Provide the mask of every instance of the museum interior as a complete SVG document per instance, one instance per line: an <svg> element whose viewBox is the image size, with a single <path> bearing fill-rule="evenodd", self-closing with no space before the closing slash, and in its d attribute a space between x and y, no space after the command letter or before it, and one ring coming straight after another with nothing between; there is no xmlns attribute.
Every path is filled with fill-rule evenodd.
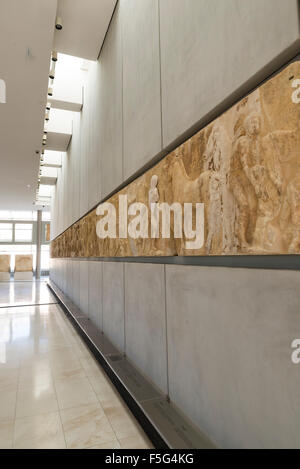
<svg viewBox="0 0 300 469"><path fill-rule="evenodd" d="M299 449L300 441L300 3L295 0L0 0L0 449L100 449L104 450Z"/></svg>

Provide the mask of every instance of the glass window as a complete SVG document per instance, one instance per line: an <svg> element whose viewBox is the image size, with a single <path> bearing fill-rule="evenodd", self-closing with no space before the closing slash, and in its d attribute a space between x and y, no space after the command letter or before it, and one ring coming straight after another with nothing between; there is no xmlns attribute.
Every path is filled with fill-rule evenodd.
<svg viewBox="0 0 300 469"><path fill-rule="evenodd" d="M15 242L32 242L32 224L29 223L25 224L20 224L16 223L15 226Z"/></svg>
<svg viewBox="0 0 300 469"><path fill-rule="evenodd" d="M16 220L16 221L20 220L29 221L33 221L37 219L37 212L35 211L6 211L0 210L0 220Z"/></svg>
<svg viewBox="0 0 300 469"><path fill-rule="evenodd" d="M12 242L13 238L13 227L12 223L0 223L0 242Z"/></svg>
<svg viewBox="0 0 300 469"><path fill-rule="evenodd" d="M11 212L9 211L0 210L0 219L5 220L11 220Z"/></svg>
<svg viewBox="0 0 300 469"><path fill-rule="evenodd" d="M50 221L51 219L51 215L49 211L43 211L42 214L42 221Z"/></svg>
<svg viewBox="0 0 300 469"><path fill-rule="evenodd" d="M17 220L22 220L27 221L36 220L37 218L37 212L31 211L13 211L12 214L12 219Z"/></svg>

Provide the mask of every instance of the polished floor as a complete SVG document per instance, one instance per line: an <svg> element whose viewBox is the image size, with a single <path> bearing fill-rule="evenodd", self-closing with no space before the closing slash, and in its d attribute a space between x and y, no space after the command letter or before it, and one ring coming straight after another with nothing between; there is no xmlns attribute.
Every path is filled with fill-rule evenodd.
<svg viewBox="0 0 300 469"><path fill-rule="evenodd" d="M78 334L55 301L44 282L11 282L0 284L0 448L31 449L117 449L152 448L150 442Z"/></svg>

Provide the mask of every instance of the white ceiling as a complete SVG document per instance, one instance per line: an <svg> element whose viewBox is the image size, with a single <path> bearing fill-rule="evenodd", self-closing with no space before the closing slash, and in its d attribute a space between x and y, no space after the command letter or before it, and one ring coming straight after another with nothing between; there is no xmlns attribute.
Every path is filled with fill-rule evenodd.
<svg viewBox="0 0 300 469"><path fill-rule="evenodd" d="M47 94L50 57L52 49L86 59L97 59L116 3L116 0L57 0L42 0L0 0L0 79L5 80L7 89L6 104L0 103L0 210L29 210L33 208L39 167L39 157L35 153L41 146L44 124L44 117ZM54 27L57 10L63 19L63 31L56 31Z"/></svg>
<svg viewBox="0 0 300 469"><path fill-rule="evenodd" d="M6 83L6 104L0 104L0 209L25 210L32 209L36 189L39 159L35 152L40 149L44 122L44 117L48 80L49 62L53 41L54 27L57 5L56 0L0 0L0 79L4 79Z"/></svg>
<svg viewBox="0 0 300 469"><path fill-rule="evenodd" d="M63 29L55 32L54 43L54 50L63 53L91 60L97 60L103 42L116 4L116 0L58 0L58 16L62 17Z"/></svg>

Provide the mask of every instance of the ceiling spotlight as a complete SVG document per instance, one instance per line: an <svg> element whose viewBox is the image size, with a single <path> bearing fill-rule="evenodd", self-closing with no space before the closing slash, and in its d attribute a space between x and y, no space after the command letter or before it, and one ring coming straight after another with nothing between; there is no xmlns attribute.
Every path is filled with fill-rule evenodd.
<svg viewBox="0 0 300 469"><path fill-rule="evenodd" d="M52 51L51 60L54 62L58 61L57 60L57 52L56 51Z"/></svg>
<svg viewBox="0 0 300 469"><path fill-rule="evenodd" d="M46 150L42 149L41 154L44 155L45 151Z"/></svg>
<svg viewBox="0 0 300 469"><path fill-rule="evenodd" d="M50 71L49 74L49 78L52 80L54 80L55 76L55 67L53 66Z"/></svg>
<svg viewBox="0 0 300 469"><path fill-rule="evenodd" d="M63 27L62 18L58 16L57 15L55 27L58 30L62 30Z"/></svg>
<svg viewBox="0 0 300 469"><path fill-rule="evenodd" d="M45 116L45 120L48 122L50 118L50 116L49 112L46 112Z"/></svg>
<svg viewBox="0 0 300 469"><path fill-rule="evenodd" d="M52 96L53 94L53 90L50 86L48 89L48 96Z"/></svg>
<svg viewBox="0 0 300 469"><path fill-rule="evenodd" d="M51 103L47 103L46 108L47 111L50 111L51 107Z"/></svg>

